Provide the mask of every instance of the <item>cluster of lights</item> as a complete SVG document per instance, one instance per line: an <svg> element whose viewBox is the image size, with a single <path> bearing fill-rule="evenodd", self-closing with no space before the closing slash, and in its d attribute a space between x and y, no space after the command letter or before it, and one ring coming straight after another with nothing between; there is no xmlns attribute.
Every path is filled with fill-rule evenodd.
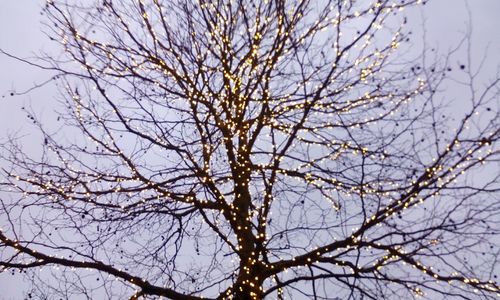
<svg viewBox="0 0 500 300"><path fill-rule="evenodd" d="M373 48L374 34L365 35L363 42L355 37L352 45L343 50L339 39L333 44L335 61L327 66L354 81L332 91L328 97L314 97L343 80L333 78L322 83L306 80L299 82L277 98L272 97L272 79L259 75L266 70L271 74L297 46L294 42L278 43L273 53L265 54L265 26L277 22L273 37L287 39L298 30L296 24L286 25L304 17L300 9L272 18L259 18L240 36L252 35L248 55L236 71L232 68L229 56L220 56L220 66L203 65L204 54L198 54L193 61L199 63L199 72L209 74L213 68L220 76L221 92L215 93L209 89L205 94L197 90L196 74L175 65L185 54L176 53L174 47L164 47L161 35L154 28L155 15L149 13L145 1L137 2L142 24L151 36L154 47L163 49L174 63L154 55L145 42L132 38L133 27L122 18L110 2L105 1L102 9L115 16L122 27L123 33L131 37L138 49L134 49L108 44L91 39L61 18L60 42L90 77L94 76L118 79L131 75L142 79L150 85L169 92L178 92L166 83L170 81L183 85L185 96L181 107L192 111L195 118L201 108L206 109L207 120L194 119L199 128L202 161L192 152L179 150L173 143L154 133L144 131L137 119L127 117L113 101L104 84L96 82L94 88L112 108L109 112L128 131L160 148L182 152L179 158L193 169L193 176L212 195L203 197L195 191L179 192L151 179L120 147L104 116L97 114L92 102L86 103L79 93L66 86L67 92L72 95L73 115L91 143L102 148L106 154L120 158L129 175L83 171L73 166L69 158L63 158L56 146L51 144L47 146L65 167L68 181L55 182L43 173L26 175L11 173L12 188L29 196L46 196L57 204L77 206L80 202L132 214L135 208L147 207L153 209L163 201L180 204L201 211L219 211L225 220L215 219L213 226L231 225L233 236L222 238L243 263L235 273L241 279L225 291L226 299L235 299L241 293L248 293L251 299L260 299L266 292L262 283L270 276L275 282L281 272L322 263L331 263L351 270L353 274L372 272L376 274L386 265L400 261L442 282L458 281L484 291L499 292L499 287L492 281L485 282L457 274L445 276L415 260L402 248L394 248L371 242L367 236L369 231L394 215L423 203L447 187L470 168L493 154L491 147L484 153L482 149L492 145L488 139L468 146L457 161L448 161L463 144L457 135L440 156L435 158L420 177L412 180L407 186L398 182L386 182L382 184L352 184L323 174L320 167L343 158L385 160L388 153L349 141L332 140L321 133L343 126L358 129L378 122L398 113L400 108L407 106L428 88L425 80L417 77L410 91L399 94L363 90L359 96L351 99L352 94L375 79L389 56L400 48L403 35L401 26L384 48L362 55ZM360 226L354 229L350 236L313 249L302 255L273 262L264 262L262 257L270 240L267 228L275 195L264 187L261 205L254 203L250 192L255 174L260 172L272 174L267 185L290 178L317 190L328 189L346 195L384 197L391 199L372 214L366 215ZM333 27L335 31L345 22L365 16L389 14L405 7L396 3L388 4L378 0L365 10L342 15L329 16L310 25L312 30L298 33L296 38L300 45L310 42L310 38ZM217 13L218 21L209 20L210 27L204 34L209 46L228 55L237 55L231 44L222 15ZM33 258L26 266L37 262L41 265L60 262L71 265L72 260L39 254L0 233L1 242ZM383 250L385 254L365 267L338 258L346 252L372 248ZM252 135L261 131L267 131L266 138L272 150L267 151L267 161L253 162ZM303 146L334 151L305 161L289 159L285 150ZM224 146L229 175L219 181L210 160ZM146 280L133 277L120 270L112 270L113 274L144 289L135 292L131 299L139 299L151 285ZM343 121L333 119L338 115L349 115L360 109L367 111L371 108L378 114L365 116L346 126ZM98 193L122 195L140 200L125 204L111 201ZM261 97L262 116L250 116L252 97ZM263 89L245 95L246 82L257 77ZM105 129L103 136L95 135L86 128L90 118ZM90 190L91 182L100 179L109 180L109 188L102 191ZM360 55L347 70L340 70L342 59L354 53ZM325 192L323 196L334 210L341 211L341 205L336 197ZM208 129L201 128L200 124L215 126L221 141L213 143ZM200 10L214 13L219 9L214 3L199 1ZM278 132L283 138L294 136L295 142L278 144L275 140ZM166 24L160 2L155 0L152 4ZM383 24L374 20L367 31L383 29ZM392 197L391 188L405 191L399 199ZM422 288L411 289L416 296L425 296ZM102 64L90 62L87 56L95 55ZM232 185L232 192L223 192L219 187ZM390 109L375 110L377 104L388 105ZM284 288L278 287L277 292L280 299L284 297ZM147 78L148 72L162 74L157 78ZM210 78L203 78L200 83L210 87ZM91 264L83 262L72 266L96 267ZM441 242L433 238L428 246L433 247ZM201 34L194 31L190 33L194 41ZM305 98L298 97L301 90L307 91ZM312 120L324 120L319 128ZM203 214L204 223L209 224L210 220ZM197 41L192 47L202 49ZM50 0L49 5L57 6Z"/></svg>

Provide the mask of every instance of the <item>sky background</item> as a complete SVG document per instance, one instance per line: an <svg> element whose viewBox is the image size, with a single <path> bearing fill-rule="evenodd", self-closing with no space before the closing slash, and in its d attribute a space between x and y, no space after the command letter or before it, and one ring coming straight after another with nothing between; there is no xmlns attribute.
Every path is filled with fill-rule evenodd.
<svg viewBox="0 0 500 300"><path fill-rule="evenodd" d="M471 15L472 41L472 57L476 64L486 55L486 63L480 78L485 84L498 70L500 63L500 0L430 0L428 4L415 13L409 21L417 33L426 28L426 40L430 47L438 47L442 53L457 43L466 31L469 17L466 7L469 6ZM10 96L11 92L22 92L37 84L45 81L50 77L50 73L27 65L0 54L0 144L5 141L9 134L16 133L25 135L29 148L35 149L40 143L36 138L25 114L21 108L25 106L31 106L42 118L51 116L55 108L57 92L53 84L49 84L23 95ZM53 46L41 30L41 23L44 18L39 7L45 2L33 0L0 0L0 49L24 58L36 56L40 51L55 52ZM22 278L5 273L0 274L0 300L13 299L22 299ZM414 43L418 44L420 40L415 39Z"/></svg>

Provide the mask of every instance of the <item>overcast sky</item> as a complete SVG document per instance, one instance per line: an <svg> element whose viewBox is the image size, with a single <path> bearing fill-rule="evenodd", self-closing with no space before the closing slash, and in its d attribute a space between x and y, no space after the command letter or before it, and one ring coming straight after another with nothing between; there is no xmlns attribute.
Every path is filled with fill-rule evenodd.
<svg viewBox="0 0 500 300"><path fill-rule="evenodd" d="M468 3L472 14L473 44L474 59L479 60L485 53L486 46L489 46L488 53L488 66L496 67L500 61L500 0L431 0L422 8L429 45L438 45L443 52L458 41L465 30L468 22L468 16L465 3ZM51 75L46 72L26 65L0 54L0 143L8 130L11 132L26 127L26 119L19 108L30 102L40 113L46 114L51 112L54 102L54 88L50 85L28 94L14 97L10 96L11 91L22 92L37 83L43 82ZM44 1L24 0L0 0L0 48L21 57L30 57L43 50L51 52L52 45L41 31L40 22L45 18L40 13L39 7ZM412 21L411 26L421 27L421 22L415 17ZM484 73L494 72L491 68Z"/></svg>
<svg viewBox="0 0 500 300"><path fill-rule="evenodd" d="M485 81L496 70L500 62L500 0L431 0L422 10L422 15L425 19L425 27L428 33L427 38L429 45L438 45L442 51L456 44L467 28L468 18L466 5L468 1L472 16L473 44L473 57L477 61L487 54L487 66L482 77ZM18 132L29 133L29 125L25 116L20 109L25 105L32 105L36 111L44 115L50 115L54 108L55 89L51 84L24 95L10 96L11 91L21 92L50 77L49 73L26 65L0 54L0 143L5 140L7 132ZM24 0L0 0L0 48L21 57L31 57L41 50L51 51L51 45L47 38L42 34L40 23L44 17L40 12L40 6L44 1ZM7 274L0 274L0 300L7 299L21 299L19 285L14 280L20 279ZM421 29L422 22L418 12L411 25ZM484 52L489 45L488 53Z"/></svg>

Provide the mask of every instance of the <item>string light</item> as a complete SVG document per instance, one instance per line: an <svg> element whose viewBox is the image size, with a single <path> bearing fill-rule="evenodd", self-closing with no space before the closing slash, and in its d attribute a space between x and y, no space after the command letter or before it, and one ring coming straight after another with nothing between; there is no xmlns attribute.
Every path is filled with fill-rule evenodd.
<svg viewBox="0 0 500 300"><path fill-rule="evenodd" d="M426 148L408 133L426 133L429 109L425 97L433 98L433 78L417 67L409 70L394 69L400 61L392 57L405 50L406 33L404 23L390 27L389 16L416 2L375 1L369 2L342 1L318 11L307 9L306 2L288 3L265 1L257 5L198 1L180 7L155 0L141 0L131 6L119 7L108 0L89 7L72 7L90 14L77 29L68 10L72 5L47 1L49 15L58 28L54 31L66 54L82 68L78 73L60 63L57 68L65 75L75 75L82 84L63 78L71 126L78 128L88 141L73 143L68 149L43 131L48 159L37 165L22 159L10 172L8 185L28 199L49 199L48 207L63 210L79 227L119 220L131 227L145 224L133 221L137 215L165 215L182 224L199 223L190 232L182 225L169 224L172 231L163 246L177 235L178 241L192 235L199 255L199 242L210 240L219 248L213 253L211 271L218 274L216 285L223 299L261 299L273 292L282 300L295 277L315 280L312 269L329 272L331 278L343 276L360 279L360 274L369 273L377 278L395 266L408 266L442 283L459 282L484 292L499 292L498 284L458 273L446 275L419 261L420 251L439 247L445 240L437 236L422 237L419 250L410 250L412 243L398 240L402 235L395 218L444 196L460 176L499 153L492 148L499 133L480 132L482 139L469 139L464 132L476 110L467 117L442 150L439 143L436 153L423 158ZM82 261L35 252L28 241L12 240L0 232L1 243L15 249L24 259L14 267L54 264L78 269L87 268L107 273L135 288L131 300L150 295L196 299L204 296L183 286L184 279L166 266L181 293L168 283L154 284L147 279L155 274L136 277L124 269L92 261L77 251ZM425 297L424 284L406 287L415 297ZM217 263L231 268L232 278L219 273ZM175 242L175 256L184 248ZM318 220L300 219L315 214ZM392 237L396 242L386 245ZM211 281L203 291L210 290Z"/></svg>

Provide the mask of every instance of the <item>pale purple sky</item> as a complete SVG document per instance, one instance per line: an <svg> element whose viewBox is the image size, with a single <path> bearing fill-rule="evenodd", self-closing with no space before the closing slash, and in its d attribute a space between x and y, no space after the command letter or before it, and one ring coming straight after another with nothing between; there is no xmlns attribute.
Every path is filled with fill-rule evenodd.
<svg viewBox="0 0 500 300"><path fill-rule="evenodd" d="M495 74L500 64L500 0L431 0L422 9L422 14L425 18L425 25L428 44L433 46L438 45L442 52L457 42L466 30L466 25L469 21L465 3L469 5L472 17L472 53L476 62L487 54L487 64L482 77L485 81ZM50 84L25 95L10 97L11 90L19 92L30 88L33 84L42 82L49 77L50 73L26 65L0 54L0 144L4 141L8 132L18 132L29 133L30 128L25 115L21 110L21 106L31 104L35 110L43 115L50 115L54 108L55 88ZM40 6L45 2L29 0L0 0L0 48L21 57L32 57L42 49L50 52L52 46L48 40L41 32L40 22L45 18L40 13ZM0 300L13 299L21 299L23 283L19 282L20 277L12 276L7 273L0 273ZM417 28L422 28L422 20L417 12L411 25Z"/></svg>
<svg viewBox="0 0 500 300"><path fill-rule="evenodd" d="M429 46L438 45L443 52L458 41L466 29L466 25L469 21L465 3L469 5L472 17L473 41L473 55L478 61L485 53L486 46L488 46L488 60L490 69L484 71L491 74L500 63L500 0L430 0L428 4L422 7ZM50 85L23 96L9 96L12 90L19 92L47 79L50 74L44 71L28 66L0 54L0 143L6 134L24 127L26 120L20 109L25 103L30 103L40 112L50 111L53 105L54 87ZM0 5L0 48L21 57L32 57L41 50L50 51L53 46L41 31L40 23L44 18L39 8L45 2L29 0L1 0ZM410 25L420 29L422 20L419 16L415 16Z"/></svg>

